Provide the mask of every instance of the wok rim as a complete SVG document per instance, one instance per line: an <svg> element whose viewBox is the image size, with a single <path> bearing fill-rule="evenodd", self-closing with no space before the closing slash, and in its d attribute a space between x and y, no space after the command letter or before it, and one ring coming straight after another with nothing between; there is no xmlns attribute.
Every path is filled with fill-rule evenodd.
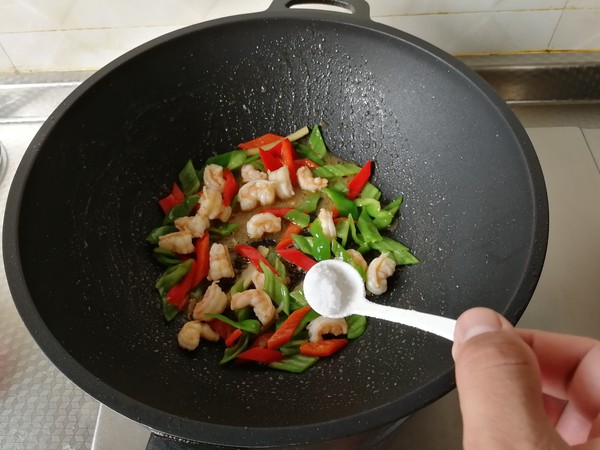
<svg viewBox="0 0 600 450"><path fill-rule="evenodd" d="M302 9L284 11L272 10L223 18L189 26L158 37L129 51L95 72L61 103L43 124L28 147L15 173L7 200L3 230L3 243L5 270L13 301L27 329L43 352L58 369L84 391L103 404L159 433L194 441L230 446L275 446L312 443L337 439L379 428L405 417L441 398L455 387L454 372L451 368L402 398L396 398L381 406L326 422L280 427L248 427L216 424L192 420L159 410L130 397L107 384L79 364L53 335L37 309L25 281L19 245L19 221L22 200L31 169L53 128L75 103L105 77L123 65L152 49L169 41L213 27L252 20L277 19L291 19L301 21L325 21L364 28L371 32L401 40L439 60L465 78L481 95L481 101L485 100L498 110L498 119L502 118L520 146L520 152L529 172L529 186L534 208L534 218L531 225L533 238L529 250L527 264L529 270L524 273L512 297L501 312L512 324L516 324L530 301L542 271L547 248L549 221L547 193L540 164L532 144L523 126L506 104L489 85L467 66L442 50L412 35L357 15L323 11L318 12Z"/></svg>

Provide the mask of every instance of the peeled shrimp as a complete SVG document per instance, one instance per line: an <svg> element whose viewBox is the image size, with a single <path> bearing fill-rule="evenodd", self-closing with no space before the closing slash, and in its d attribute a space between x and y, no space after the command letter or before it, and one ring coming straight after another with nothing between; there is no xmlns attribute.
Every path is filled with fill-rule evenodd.
<svg viewBox="0 0 600 450"><path fill-rule="evenodd" d="M211 189L216 190L221 193L224 191L225 181L223 174L223 167L219 165L215 164L210 164L205 167L203 177L204 185Z"/></svg>
<svg viewBox="0 0 600 450"><path fill-rule="evenodd" d="M259 204L265 206L274 203L275 199L275 186L271 181L265 180L254 180L242 185L238 192L238 199L241 210L248 211L256 208Z"/></svg>
<svg viewBox="0 0 600 450"><path fill-rule="evenodd" d="M199 214L203 215L212 220L218 217L221 213L223 208L222 201L222 195L218 190L210 188L205 185L201 194L200 203Z"/></svg>
<svg viewBox="0 0 600 450"><path fill-rule="evenodd" d="M321 208L319 213L317 217L320 221L324 235L330 239L336 239L336 227L334 222L332 212L325 209Z"/></svg>
<svg viewBox="0 0 600 450"><path fill-rule="evenodd" d="M232 212L232 207L230 206L222 206L221 212L219 214L216 218L223 222L227 222L231 216Z"/></svg>
<svg viewBox="0 0 600 450"><path fill-rule="evenodd" d="M160 248L179 254L188 254L194 252L195 248L192 242L192 233L188 230L184 230L182 231L174 232L159 237L159 242L158 244Z"/></svg>
<svg viewBox="0 0 600 450"><path fill-rule="evenodd" d="M210 224L209 219L205 216L201 214L198 214L194 216L187 216L181 217L175 220L174 223L177 228L182 231L186 230L191 232L193 238L197 238L202 236L204 234L205 230L209 228Z"/></svg>
<svg viewBox="0 0 600 450"><path fill-rule="evenodd" d="M324 316L320 316L312 321L306 326L309 333L309 340L313 343L324 339L322 336L326 334L339 335L347 334L348 328L347 321L343 318L329 318Z"/></svg>
<svg viewBox="0 0 600 450"><path fill-rule="evenodd" d="M370 262L367 271L366 289L370 292L377 295L383 294L387 289L387 280L394 272L396 265L395 261L389 257L387 252L385 252Z"/></svg>
<svg viewBox="0 0 600 450"><path fill-rule="evenodd" d="M366 272L368 268L368 265L361 253L354 249L347 249L346 251L356 266L361 267Z"/></svg>
<svg viewBox="0 0 600 450"><path fill-rule="evenodd" d="M328 180L324 178L318 177L314 177L311 171L308 167L302 166L297 171L298 183L301 189L313 192L320 190L328 185Z"/></svg>
<svg viewBox="0 0 600 450"><path fill-rule="evenodd" d="M197 348L200 342L201 338L214 342L218 341L220 337L208 324L196 321L191 321L184 324L177 336L179 346L187 350L193 350Z"/></svg>
<svg viewBox="0 0 600 450"><path fill-rule="evenodd" d="M264 172L257 169L251 164L244 164L241 169L241 176L243 181L246 182L257 180L266 180L268 175Z"/></svg>
<svg viewBox="0 0 600 450"><path fill-rule="evenodd" d="M251 280L254 285L256 289L264 290L265 278L265 274L257 270L254 270L256 271L252 273Z"/></svg>
<svg viewBox="0 0 600 450"><path fill-rule="evenodd" d="M276 194L279 199L288 199L292 197L295 193L293 189L290 177L289 169L287 166L283 166L275 171L268 171L268 180L273 182L274 184Z"/></svg>
<svg viewBox="0 0 600 450"><path fill-rule="evenodd" d="M251 217L246 224L247 232L250 238L255 239L259 239L266 233L275 233L281 231L281 218L277 217L271 213L260 213Z"/></svg>
<svg viewBox="0 0 600 450"><path fill-rule="evenodd" d="M195 306L192 315L195 320L199 320L208 321L213 319L210 317L206 316L206 314L221 314L226 308L228 301L227 296L221 289L217 282L213 282L207 289L202 298Z"/></svg>
<svg viewBox="0 0 600 450"><path fill-rule="evenodd" d="M213 243L209 252L209 271L207 279L212 281L221 279L222 278L231 278L235 276L233 267L228 250L223 244Z"/></svg>
<svg viewBox="0 0 600 450"><path fill-rule="evenodd" d="M256 316L263 326L270 324L276 318L276 310L269 296L265 291L258 289L250 289L233 295L231 299L231 309L236 310L241 309L247 306L252 306Z"/></svg>

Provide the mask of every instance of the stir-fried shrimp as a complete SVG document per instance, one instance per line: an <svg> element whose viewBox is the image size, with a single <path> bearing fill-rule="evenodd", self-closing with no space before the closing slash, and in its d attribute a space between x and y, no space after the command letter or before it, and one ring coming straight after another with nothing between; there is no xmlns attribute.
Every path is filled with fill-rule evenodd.
<svg viewBox="0 0 600 450"><path fill-rule="evenodd" d="M346 251L356 266L360 267L366 272L368 268L368 265L366 261L361 253L354 249L347 249Z"/></svg>
<svg viewBox="0 0 600 450"><path fill-rule="evenodd" d="M347 334L348 330L348 326L346 320L343 318L332 318L321 316L309 323L306 327L309 333L309 340L312 342L323 340L322 336L328 334L337 336Z"/></svg>
<svg viewBox="0 0 600 450"><path fill-rule="evenodd" d="M320 190L328 185L328 179L319 177L314 177L311 171L308 167L302 166L297 171L298 183L301 189L313 192Z"/></svg>
<svg viewBox="0 0 600 450"><path fill-rule="evenodd" d="M270 324L276 317L277 312L270 297L265 291L258 289L251 289L233 295L231 299L231 310L237 310L251 305L256 316L263 326Z"/></svg>
<svg viewBox="0 0 600 450"><path fill-rule="evenodd" d="M387 289L387 278L393 275L396 265L395 261L387 255L389 254L385 252L370 262L367 271L367 276L366 287L368 291L376 295L383 294Z"/></svg>
<svg viewBox="0 0 600 450"><path fill-rule="evenodd" d="M227 222L231 216L232 212L232 207L230 206L222 206L221 212L219 214L216 218L221 221L223 222Z"/></svg>
<svg viewBox="0 0 600 450"><path fill-rule="evenodd" d="M196 238L200 237L204 234L205 230L209 228L210 224L209 219L205 216L201 214L198 214L194 216L187 216L181 217L175 220L174 223L177 228L182 231L188 230L192 234L192 238Z"/></svg>
<svg viewBox="0 0 600 450"><path fill-rule="evenodd" d="M251 164L244 164L241 169L241 173L242 181L246 183L251 181L260 180L266 180L268 175L264 172L257 169Z"/></svg>
<svg viewBox="0 0 600 450"><path fill-rule="evenodd" d="M248 221L246 225L248 236L253 239L260 239L266 233L275 233L281 231L281 218L277 217L271 213L260 213L251 217Z"/></svg>
<svg viewBox="0 0 600 450"><path fill-rule="evenodd" d="M324 235L330 239L336 239L336 227L333 218L332 212L323 208L321 208L318 215L318 219L320 220L322 228Z"/></svg>
<svg viewBox="0 0 600 450"><path fill-rule="evenodd" d="M228 302L227 296L221 289L217 282L213 282L207 289L202 298L195 306L192 315L195 320L208 321L213 319L210 317L206 316L206 314L221 314L227 306Z"/></svg>
<svg viewBox="0 0 600 450"><path fill-rule="evenodd" d="M265 206L270 205L275 202L275 188L273 182L266 180L254 180L242 185L238 192L238 199L240 207L242 211L248 211L256 208L259 204Z"/></svg>
<svg viewBox="0 0 600 450"><path fill-rule="evenodd" d="M207 187L209 186L204 186L201 195L200 199L200 203L199 214L203 215L207 217L212 220L216 218L221 214L223 206L222 203L222 195L218 190Z"/></svg>
<svg viewBox="0 0 600 450"><path fill-rule="evenodd" d="M213 243L210 249L209 256L209 271L207 279L211 281L218 280L222 278L233 278L235 275L228 248L222 244L217 243Z"/></svg>
<svg viewBox="0 0 600 450"><path fill-rule="evenodd" d="M268 171L268 180L273 182L275 189L277 197L281 199L287 199L292 197L296 194L293 189L290 177L289 169L286 165L274 171Z"/></svg>
<svg viewBox="0 0 600 450"><path fill-rule="evenodd" d="M214 342L218 341L220 337L208 324L197 321L191 321L184 324L180 330L177 337L179 346L187 350L193 350L197 348L202 338Z"/></svg>
<svg viewBox="0 0 600 450"><path fill-rule="evenodd" d="M265 274L257 270L252 274L251 278L252 282L254 285L256 289L264 290L265 278Z"/></svg>
<svg viewBox="0 0 600 450"><path fill-rule="evenodd" d="M192 242L192 233L188 230L183 230L164 235L159 237L159 241L158 244L160 248L179 254L188 254L194 252L195 248Z"/></svg>
<svg viewBox="0 0 600 450"><path fill-rule="evenodd" d="M223 167L219 165L215 164L210 164L205 167L203 177L204 185L211 189L217 190L221 193L224 191L225 181L223 174Z"/></svg>

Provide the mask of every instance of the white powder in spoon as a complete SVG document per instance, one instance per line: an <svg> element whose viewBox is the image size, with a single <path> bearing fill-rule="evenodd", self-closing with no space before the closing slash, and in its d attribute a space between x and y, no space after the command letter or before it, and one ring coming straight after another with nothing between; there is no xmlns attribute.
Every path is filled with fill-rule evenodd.
<svg viewBox="0 0 600 450"><path fill-rule="evenodd" d="M328 260L316 264L308 273L304 282L304 291L307 299L313 309L322 315L330 317L344 317L353 313L349 310L353 297L357 295L361 295L360 288L357 289L354 273L350 272L356 270L348 264L337 260ZM358 275L360 286L365 290L359 275Z"/></svg>

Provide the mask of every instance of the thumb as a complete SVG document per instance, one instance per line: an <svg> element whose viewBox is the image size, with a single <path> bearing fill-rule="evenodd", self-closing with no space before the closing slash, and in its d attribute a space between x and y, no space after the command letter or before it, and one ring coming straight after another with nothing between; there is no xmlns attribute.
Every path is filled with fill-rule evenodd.
<svg viewBox="0 0 600 450"><path fill-rule="evenodd" d="M454 344L452 351L455 362L456 379L463 422L463 449L504 449L552 448L560 442L544 411L538 364L532 351L507 321L500 315L487 308L475 308L463 313L457 321Z"/></svg>

